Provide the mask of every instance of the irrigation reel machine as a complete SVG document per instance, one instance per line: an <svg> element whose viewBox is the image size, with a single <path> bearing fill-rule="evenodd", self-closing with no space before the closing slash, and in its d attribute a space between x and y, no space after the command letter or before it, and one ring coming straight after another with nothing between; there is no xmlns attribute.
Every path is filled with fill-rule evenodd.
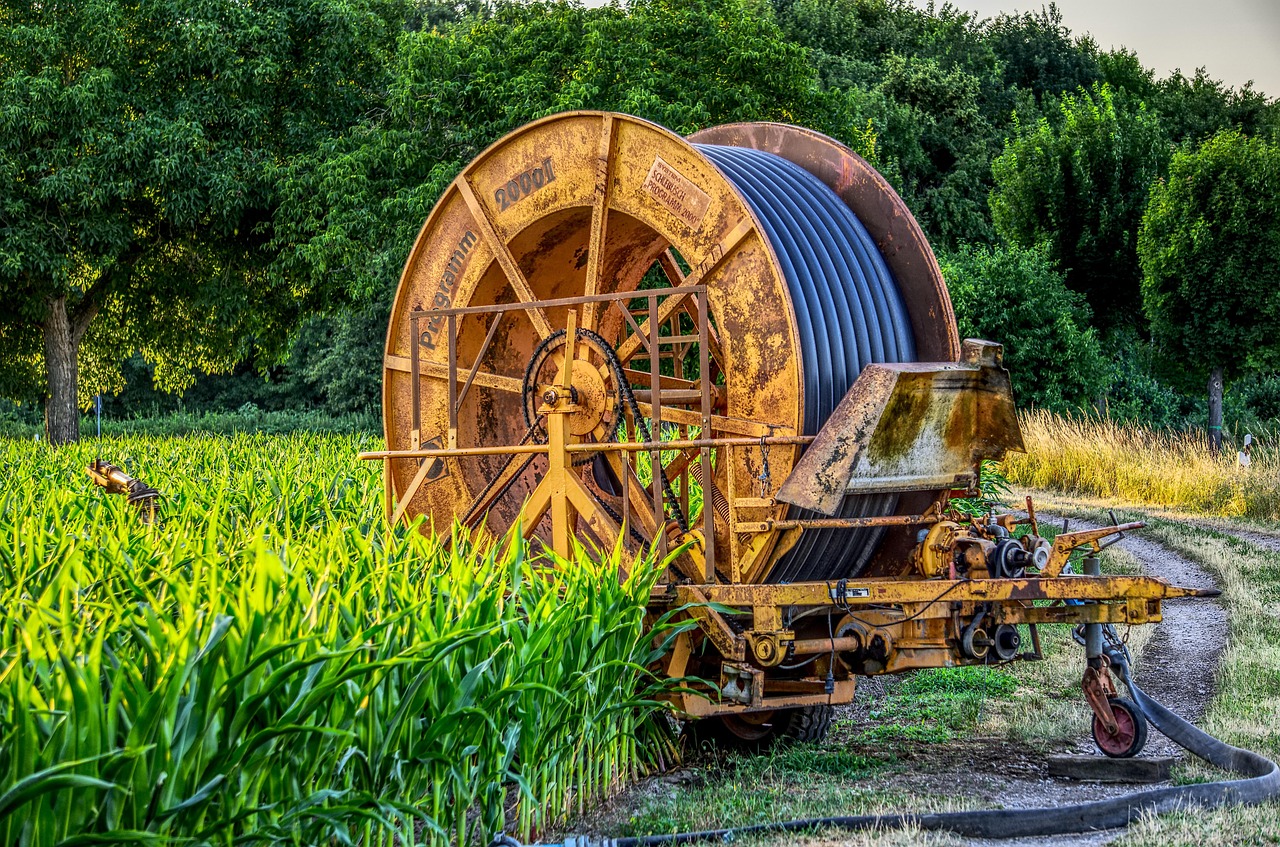
<svg viewBox="0 0 1280 847"><path fill-rule="evenodd" d="M521 127L486 150L458 176L430 214L405 265L391 317L384 361L385 450L362 455L383 462L392 521L422 514L444 527L456 519L500 533L517 523L566 558L577 540L602 548L675 555L650 601L654 614L686 606L698 626L678 637L664 671L709 681L705 688L678 695L677 709L723 737L758 744L778 735L820 738L834 705L852 701L857 676L1038 657L1040 624L1085 625L1088 661L1083 684L1100 749L1111 757L1135 755L1146 735L1142 710L1117 697L1101 635L1104 625L1159 622L1164 600L1213 594L1141 576L1103 576L1091 554L1082 575L1069 572L1068 557L1140 523L1041 537L1032 510L1027 533L1017 533L1013 516L971 519L949 505L953 492L975 492L981 461L1024 449L1000 345L961 339L935 257L913 217L883 177L847 148L818 133L780 124L729 124L682 138L654 124L620 114L575 111Z"/></svg>

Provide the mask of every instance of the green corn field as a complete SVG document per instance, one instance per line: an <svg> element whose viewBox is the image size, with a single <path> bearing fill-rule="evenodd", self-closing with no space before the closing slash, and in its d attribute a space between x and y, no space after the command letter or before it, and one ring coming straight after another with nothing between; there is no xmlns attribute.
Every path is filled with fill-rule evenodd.
<svg viewBox="0 0 1280 847"><path fill-rule="evenodd" d="M385 525L380 469L353 458L378 442L368 436L238 436L230 437L122 438L52 450L25 440L0 444L0 844L36 847L64 844L466 844L483 842L505 827L533 836L675 754L649 667L677 629L673 623L645 621L645 603L660 568L640 561L620 583L617 550L560 563L513 537L486 542L455 528L439 536ZM125 498L94 488L83 469L98 453L164 492L159 523L145 526Z"/></svg>

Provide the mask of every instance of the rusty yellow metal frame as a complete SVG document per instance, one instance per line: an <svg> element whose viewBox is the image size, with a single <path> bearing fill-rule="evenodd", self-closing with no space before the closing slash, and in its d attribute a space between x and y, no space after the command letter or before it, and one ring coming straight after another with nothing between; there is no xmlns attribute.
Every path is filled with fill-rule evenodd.
<svg viewBox="0 0 1280 847"><path fill-rule="evenodd" d="M805 609L852 617L890 644L879 672L956 665L964 661L955 644L953 618L972 618L980 607L994 624L1150 623L1160 620L1163 600L1205 595L1149 577L1061 575L1070 553L1083 546L1097 551L1105 537L1142 525L1129 524L1058 535L1042 573L1019 579L922 578L920 574L827 582L760 584L747 581L779 532L831 527L936 525L945 518L937 502L922 514L850 519L741 519L739 512L767 514L781 507L775 498L738 495L729 476L728 526L720 527L728 561L716 567L715 509L706 509L688 535L676 539L685 549L669 561L683 584L671 580L654 591L649 605L654 613L679 605L698 628L679 637L666 672L684 676L695 636L705 639L720 659L721 673L750 683L738 689L722 678L715 685L691 686L676 697L678 709L693 717L848 701L853 695L855 673L835 660L856 638L803 639L784 624L790 610ZM455 462L464 457L507 457L499 482L514 479L512 457L546 455L548 467L524 501L526 535L534 534L543 515L551 514L551 548L562 558L571 555L576 529L587 528L600 540L626 538L624 527L635 516L644 533L665 550L664 497L656 478L646 492L624 456L646 451L656 463L659 452L680 451L685 455L671 466L685 473L694 462L709 479L712 455L772 445L803 446L814 438L784 431L748 437L738 423L714 414L709 385L664 387L662 378L653 379L640 413L662 421L666 397L689 403L696 389L702 400L697 411L677 410L702 425L699 437L667 441L582 443L574 434L573 417L590 411L578 403L574 387L578 310L591 304L595 321L606 317L609 307L644 298L651 321L675 310L668 305L692 299L705 316L706 288L691 286L689 291L674 289L598 294L532 305L541 311L563 305L567 341L553 382L538 385L547 434L546 444L464 445L458 441L458 408L470 385L482 382L477 364L462 366L455 352L456 321L470 314L494 314L481 356L505 312L526 310L531 303L449 308L409 315L414 330L429 315L444 322L448 360L444 370L450 407L448 435L441 443L362 453L364 460L413 460L419 466L392 517L398 520L436 462ZM576 455L606 454L627 479L622 523L604 509L572 464ZM658 373L658 348L682 340L655 336L633 321L627 345L649 354L651 373ZM798 650L817 658L826 675L796 678L770 672ZM985 347L970 343L973 372L987 382L1000 361ZM726 690L749 692L748 703L719 696ZM703 323L694 339L709 347L709 326ZM916 365L911 372L928 376L930 365ZM628 507L651 500L651 512ZM878 407L887 405L890 392L882 392ZM424 365L413 356L411 372ZM963 371L965 362L944 372ZM944 568L929 573L946 578ZM843 490L843 477L832 485Z"/></svg>
<svg viewBox="0 0 1280 847"><path fill-rule="evenodd" d="M777 561L804 531L837 527L895 527L904 546L914 526L947 524L974 547L996 547L995 534L944 513L950 486L973 484L979 459L1022 446L998 345L960 341L940 271L913 217L885 181L851 151L817 133L773 124L743 124L705 130L695 140L771 151L801 165L834 190L869 226L903 288L923 364L871 367L817 437L808 436L794 307L778 259L748 204L705 156L668 130L626 115L582 111L550 117L518 129L482 153L451 183L423 227L402 273L386 337L382 401L387 449L360 454L382 462L392 523L420 514L442 523L461 514L499 533L519 521L566 559L582 535L637 550L632 528L660 553L679 544L667 581L649 599L654 615L678 609L698 624L678 637L664 667L671 678L716 674L676 695L677 707L692 717L851 701L857 675L965 663L956 635L963 621L1030 625L1083 623L1145 623L1159 620L1163 601L1207 594L1146 577L1063 575L1069 553L1134 525L1059 535L1040 573L1019 579L955 578L963 557L945 543L927 568L898 547L869 566L867 579L764 585ZM638 416L655 422L651 437L638 443L590 442L584 436L604 407L584 384L607 384L620 366ZM684 508L694 475L712 506L682 535L671 530L659 473L642 485L634 463L642 452L656 465L671 450ZM788 515L788 503L830 513L848 491L869 486L904 492L900 515L872 518L800 518ZM547 443L531 443L524 419L528 363L561 328L566 332L554 373L534 380ZM603 456L622 491L609 502L576 460ZM610 344L617 363L590 361L579 327ZM759 485L764 450L773 445L772 472L784 488ZM641 280L656 266L670 287L640 290ZM838 626L806 629L796 610ZM698 379L683 369L696 344ZM679 428L675 441L663 441L662 421ZM786 662L795 654L814 659L799 670ZM674 377L661 376L661 363L674 364Z"/></svg>
<svg viewBox="0 0 1280 847"><path fill-rule="evenodd" d="M877 673L964 663L956 644L956 620L973 618L979 608L995 624L1023 625L1101 623L1139 624L1159 621L1163 600L1205 595L1205 591L1176 587L1150 577L1061 575L1070 553L1083 546L1097 551L1105 537L1142 525L1127 524L1058 535L1042 573L1018 579L956 578L954 569L934 568L930 575L880 576L836 582L765 584L747 582L779 532L831 527L935 525L947 518L936 502L922 514L850 519L743 519L740 514L774 514L781 505L775 498L738 495L729 476L728 525L720 528L728 559L717 568L715 510L707 508L686 536L674 539L684 550L669 561L678 577L655 590L649 604L655 614L678 605L698 626L678 639L666 670L671 676L685 676L696 637L706 640L719 659L722 679L689 686L674 698L680 711L693 717L845 702L853 697L855 671L835 659L858 639L852 636L802 639L785 624L789 612L800 609L856 619L868 638L880 637L888 644ZM815 439L790 432L746 436L738 423L714 414L709 385L665 387L662 378L653 379L641 413L661 422L666 398L689 403L695 392L702 398L697 411L677 410L702 426L699 437L664 441L583 443L575 434L574 417L592 411L579 403L574 383L578 310L590 304L598 321L616 304L630 321L629 301L645 299L650 321L675 311L667 305L692 299L705 316L706 289L692 285L688 291L674 289L598 294L532 305L543 311L563 305L567 341L553 382L537 385L548 438L544 444L464 445L458 439L458 406L472 384L482 384L477 361L467 369L456 356L456 321L470 314L494 314L481 355L504 313L529 309L529 303L449 308L409 315L413 330L430 315L444 324L449 359L444 369L450 408L448 435L440 443L361 453L361 459L417 461L419 466L392 517L398 520L435 463L492 455L509 460L497 481L514 480L512 457L545 455L549 465L525 500L526 535L533 535L544 515L551 515L551 548L562 558L571 555L574 535L584 527L600 540L627 539L624 527L635 516L644 533L665 550L665 501L656 476L648 491L641 486L626 455L646 452L657 463L659 452L678 451L685 454L671 466L685 473L695 462L708 480L713 455L770 445L803 446ZM573 464L575 456L604 453L627 480L622 523L604 509ZM973 362L949 366L937 373L957 373L969 366L985 385L999 366L998 351L970 343ZM649 354L651 373L658 373L658 347L680 343L682 339L659 338L634 322L628 345ZM821 674L797 678L772 672L796 653L813 656ZM709 326L703 323L694 339L709 348ZM910 372L928 377L930 365L915 365ZM892 391L881 392L877 408L888 406ZM721 690L742 693L746 700L721 697ZM636 503L651 504L651 511L630 509ZM832 485L842 491L846 483L840 477ZM411 373L424 364L413 357ZM958 417L947 406L946 420Z"/></svg>
<svg viewBox="0 0 1280 847"><path fill-rule="evenodd" d="M851 606L926 604L945 602L988 602L1054 600L1126 601L1131 598L1158 600L1210 596L1216 596L1213 591L1173 586L1155 577L1135 576L1111 576L1093 577L1072 575L1064 577L1029 576L1021 579L897 580L889 578L771 585L678 585L655 590L652 601L663 604L673 591L677 602L696 589L710 602L731 606Z"/></svg>
<svg viewBox="0 0 1280 847"><path fill-rule="evenodd" d="M845 613L892 640L893 647L882 670L888 672L963 664L944 625L955 615L970 617L982 606L994 624L1023 625L1104 623L1134 625L1160 622L1164 600L1215 595L1216 591L1172 586L1156 578L1135 576L1033 576L1022 579L926 580L879 579L782 585L669 585L654 590L650 605L654 613L683 606L724 660L753 668L752 703L719 700L716 688L693 686L672 698L679 711L694 717L848 702L853 697L853 674L841 667L834 689L822 675L787 680L771 678L767 668L780 663L789 648L793 655L831 654L833 670L835 655L847 651L856 639L841 637L795 640L795 633L780 627L785 610L824 608L835 614ZM676 675L685 674L693 634L683 634L667 671ZM731 626L728 618L751 620L750 625Z"/></svg>
<svg viewBox="0 0 1280 847"><path fill-rule="evenodd" d="M487 498L491 481L502 474L515 496L492 499L485 508L487 529L500 533L521 519L521 505L540 483L544 459L532 470L520 459L519 474L500 465L521 443L521 376L534 348L567 324L571 311L579 327L597 333L612 344L629 377L659 372L658 362L690 360L707 378L694 381L653 375L639 414L682 427L681 448L720 492L748 489L754 477L747 449L710 441L714 437L797 436L803 427L798 341L788 290L770 246L750 208L714 165L685 140L656 125L626 115L581 112L554 116L521 128L489 148L464 169L433 209L405 265L389 324L384 359L384 466L394 519L427 513L439 524L453 519L459 509ZM641 486L615 452L606 457L621 479L632 526L661 547L667 543L659 486ZM708 542L690 577L698 582L734 577L738 542L730 527L709 525L698 532ZM801 444L778 442L771 460L781 480ZM654 296L639 284L656 264L671 285ZM783 517L786 507L780 504L741 515L744 520ZM766 557L781 531L760 540L758 554ZM641 301L642 311L614 308L611 302ZM715 371L734 374L726 385L712 385ZM698 334L683 333L678 322L693 319Z"/></svg>

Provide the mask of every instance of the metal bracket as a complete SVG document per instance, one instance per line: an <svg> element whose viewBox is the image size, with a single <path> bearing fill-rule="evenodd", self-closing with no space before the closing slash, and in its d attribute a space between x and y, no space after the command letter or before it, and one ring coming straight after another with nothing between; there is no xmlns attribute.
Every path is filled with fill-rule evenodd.
<svg viewBox="0 0 1280 847"><path fill-rule="evenodd" d="M829 595L834 602L839 603L846 603L851 600L868 598L870 595L870 588L851 588L847 586L837 586L829 589Z"/></svg>

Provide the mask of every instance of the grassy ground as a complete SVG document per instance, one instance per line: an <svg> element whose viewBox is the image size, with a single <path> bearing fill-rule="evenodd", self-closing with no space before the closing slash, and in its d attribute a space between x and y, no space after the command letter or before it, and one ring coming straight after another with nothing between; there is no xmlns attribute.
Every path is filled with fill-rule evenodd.
<svg viewBox="0 0 1280 847"><path fill-rule="evenodd" d="M1116 511L1121 520L1136 518L1149 522L1144 534L1208 569L1219 582L1230 618L1229 642L1220 660L1217 694L1203 722L1203 729L1228 742L1280 760L1280 554L1228 534L1233 527L1228 521L1220 530L1134 510ZM1145 820L1117 842L1124 847L1280 844L1280 803L1256 808L1190 812ZM1097 521L1106 520L1106 514L1092 503L1060 499L1050 505L1057 512ZM1175 776L1179 781L1201 781L1225 777L1194 759L1183 766ZM1252 522L1239 525L1247 531L1280 529Z"/></svg>

